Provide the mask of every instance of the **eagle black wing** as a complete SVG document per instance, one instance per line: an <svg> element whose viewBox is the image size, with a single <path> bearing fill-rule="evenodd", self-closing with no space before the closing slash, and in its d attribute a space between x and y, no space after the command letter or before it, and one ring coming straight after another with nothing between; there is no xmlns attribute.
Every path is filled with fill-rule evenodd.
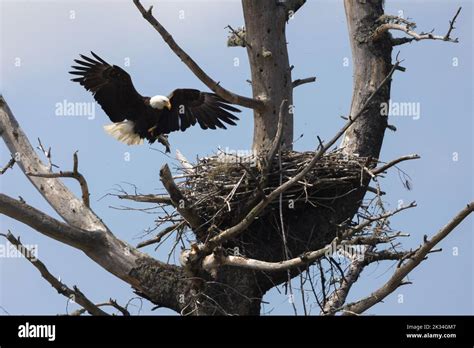
<svg viewBox="0 0 474 348"><path fill-rule="evenodd" d="M140 116L140 112L144 107L144 98L138 93L133 85L130 75L126 71L119 67L114 65L112 66L91 51L91 53L95 60L84 55L80 55L83 60L74 60L80 66L72 66L75 70L68 72L71 74L80 76L70 80L80 83L87 90L93 93L95 99L113 122L120 122L126 119L131 120L135 120Z"/></svg>
<svg viewBox="0 0 474 348"><path fill-rule="evenodd" d="M169 97L171 109L163 109L160 114L156 130L158 134L167 134L173 131L184 131L188 128L198 123L202 129L212 129L221 128L226 129L225 124L232 125L236 125L235 121L239 119L229 112L240 112L240 110L228 104L226 101L215 94L203 92L195 89L175 89Z"/></svg>

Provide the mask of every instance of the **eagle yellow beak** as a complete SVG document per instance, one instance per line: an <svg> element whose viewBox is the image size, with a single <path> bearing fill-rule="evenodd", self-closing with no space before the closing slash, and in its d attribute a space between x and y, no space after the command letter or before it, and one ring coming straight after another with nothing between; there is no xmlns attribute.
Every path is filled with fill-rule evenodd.
<svg viewBox="0 0 474 348"><path fill-rule="evenodd" d="M165 105L165 107L169 110L171 110L172 106L170 102L168 101Z"/></svg>

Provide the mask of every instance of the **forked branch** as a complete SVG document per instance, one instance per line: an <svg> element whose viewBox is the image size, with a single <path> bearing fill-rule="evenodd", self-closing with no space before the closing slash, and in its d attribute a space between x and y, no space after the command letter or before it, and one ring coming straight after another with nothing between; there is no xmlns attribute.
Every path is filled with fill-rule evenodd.
<svg viewBox="0 0 474 348"><path fill-rule="evenodd" d="M86 179L84 177L78 170L78 161L77 150L73 156L73 162L74 162L72 171L61 171L58 173L39 173L27 172L26 175L37 177L48 178L72 178L76 179L79 183L81 188L82 194L82 199L85 206L89 208L90 206L90 195Z"/></svg>

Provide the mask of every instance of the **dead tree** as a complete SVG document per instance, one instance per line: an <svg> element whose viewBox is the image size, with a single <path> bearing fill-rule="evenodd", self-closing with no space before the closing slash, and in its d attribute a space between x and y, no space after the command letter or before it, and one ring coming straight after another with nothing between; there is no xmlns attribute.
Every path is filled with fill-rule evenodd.
<svg viewBox="0 0 474 348"><path fill-rule="evenodd" d="M394 243L403 235L392 230L388 223L390 217L416 205L412 204L389 212L382 205L379 177L400 162L419 158L415 155L405 156L382 165L379 157L385 131L389 127L386 117L380 117L380 105L389 101L392 78L396 72L404 70L398 57L393 59L393 47L409 42L427 39L458 42L451 37L460 9L454 16L445 36L415 32L416 24L401 18L384 14L383 0L344 1L354 64L354 87L352 103L345 123L333 138L315 145L316 150L300 153L292 151L293 135L293 91L299 85L315 81L315 77L293 80L288 55L285 31L289 21L304 4L306 0L242 0L245 26L236 30L230 27L229 45L245 47L250 61L253 97L240 96L223 87L213 79L183 50L152 13L152 8L146 9L139 0L133 0L139 12L190 70L210 89L226 100L254 110L254 154L247 156L225 154L199 159L194 165L178 153L182 166L180 175L173 176L167 164L161 168L160 177L167 195L139 195L119 194L119 198L160 205L167 211L157 222L163 229L155 237L135 247L117 238L90 207L87 183L78 170L78 157L74 154L74 169L68 172L53 172L50 150L41 149L51 164L43 165L4 99L0 100L0 133L13 158L2 171L2 175L16 163L31 182L64 221L58 221L23 201L0 194L0 213L20 221L47 236L81 250L103 268L131 285L135 292L159 306L169 308L184 315L260 315L262 297L269 289L286 282L292 295L291 279L300 275L301 285L310 284L323 315L360 314L379 302L405 282L406 275L423 261L436 245L472 212L474 204L470 203L432 238L425 237L421 247L404 252ZM385 285L358 302L346 304L347 295L365 267L372 263L387 260L399 262L396 271ZM181 265L168 264L139 251L139 247L159 243L172 233L189 245L180 256ZM74 296L84 309L77 313L106 314L101 307L112 306L126 316L129 311L112 300L95 306L76 288L70 289L56 280L43 264L35 265L48 282L66 296ZM82 200L75 197L60 180L65 177L77 179L82 189ZM337 249L347 254L348 263L342 266L331 257ZM10 233L4 235L16 248L22 249L21 242ZM393 30L405 33L406 37L394 39L391 34ZM315 290L314 269L320 279L319 288ZM375 195L367 204L368 191ZM341 146L335 149L334 144L342 138ZM350 252L359 246L357 256Z"/></svg>

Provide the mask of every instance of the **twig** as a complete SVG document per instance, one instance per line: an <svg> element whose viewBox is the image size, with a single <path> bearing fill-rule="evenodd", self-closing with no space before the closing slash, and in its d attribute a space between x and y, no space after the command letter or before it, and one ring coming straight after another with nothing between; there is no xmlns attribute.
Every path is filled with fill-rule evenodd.
<svg viewBox="0 0 474 348"><path fill-rule="evenodd" d="M281 145L281 140L283 132L284 120L285 110L287 107L288 99L283 99L280 106L279 113L277 131L267 155L265 164L264 175L269 173L273 160Z"/></svg>
<svg viewBox="0 0 474 348"><path fill-rule="evenodd" d="M179 223L175 224L166 228L162 231L157 234L154 238L141 242L137 244L137 248L141 248L152 244L159 243L162 239L163 237L179 228L179 227L183 225L183 221Z"/></svg>
<svg viewBox="0 0 474 348"><path fill-rule="evenodd" d="M304 84L311 83L316 81L316 77L308 77L310 78L298 79L294 80L292 84L292 87L295 88Z"/></svg>
<svg viewBox="0 0 474 348"><path fill-rule="evenodd" d="M130 316L130 314L128 310L117 303L116 300L111 299L110 298L108 302L107 302L96 304L97 308L98 307L110 306L115 308L121 312L123 316ZM83 308L77 310L70 314L72 316L79 316L85 313L86 310Z"/></svg>
<svg viewBox="0 0 474 348"><path fill-rule="evenodd" d="M155 203L171 205L172 204L172 200L169 196L161 195L147 194L149 195L129 195L125 194L127 195L118 195L116 196L120 199L131 200L136 202L149 203Z"/></svg>
<svg viewBox="0 0 474 348"><path fill-rule="evenodd" d="M386 193L387 192L381 191L378 189L380 188L376 188L369 186L367 188L368 193L369 192L370 192L374 193L378 195L385 195Z"/></svg>
<svg viewBox="0 0 474 348"><path fill-rule="evenodd" d="M306 277L303 281L303 274L301 271L300 276L300 287L301 299L303 308L303 312L306 317L309 314L306 307L305 290L304 286L307 279Z"/></svg>
<svg viewBox="0 0 474 348"><path fill-rule="evenodd" d="M254 109L261 109L265 106L263 101L238 95L224 88L217 82L212 79L175 41L171 35L152 14L152 6L147 10L143 7L139 0L133 0L135 5L142 15L153 27L157 31L172 50L194 74L198 78L210 89L222 98L231 103Z"/></svg>
<svg viewBox="0 0 474 348"><path fill-rule="evenodd" d="M416 154L412 154L412 155L403 156L394 160L393 160L382 166L374 169L373 168L372 172L374 175L378 175L384 172L388 169L403 161L410 160L418 159L422 158L420 156Z"/></svg>
<svg viewBox="0 0 474 348"><path fill-rule="evenodd" d="M452 30L454 30L454 28L455 22L460 13L462 9L460 6L452 20L448 23L450 23L450 26L446 35L445 36L444 40L447 41L449 41Z"/></svg>
<svg viewBox="0 0 474 348"><path fill-rule="evenodd" d="M13 167L15 163L16 162L14 157L12 156L8 163L1 169L0 170L0 175L2 175L9 169L13 168Z"/></svg>
<svg viewBox="0 0 474 348"><path fill-rule="evenodd" d="M51 172L53 167L59 168L58 166L52 163L51 147L48 148L48 150L46 150L41 141L39 137L38 140L37 138L39 144L37 148L39 150L44 154L48 161L49 167L48 167Z"/></svg>
<svg viewBox="0 0 474 348"><path fill-rule="evenodd" d="M2 236L6 238L11 244L15 246L20 253L39 271L44 279L61 294L70 299L72 299L87 310L91 315L109 315L100 309L92 302L75 286L71 289L64 284L52 275L41 261L35 257L30 250L21 244L20 240L14 237L12 233L9 230L7 234L0 234Z"/></svg>
<svg viewBox="0 0 474 348"><path fill-rule="evenodd" d="M232 28L230 25L228 25L224 28L227 28L232 32L234 36L238 38L237 40L231 40L231 37L229 37L228 45L231 46L230 44L231 42L235 45L233 46L247 47L252 48L250 44L246 41L245 34L245 28L241 28L243 29L240 31L244 33L240 33ZM241 44L237 44L239 39L241 41Z"/></svg>

